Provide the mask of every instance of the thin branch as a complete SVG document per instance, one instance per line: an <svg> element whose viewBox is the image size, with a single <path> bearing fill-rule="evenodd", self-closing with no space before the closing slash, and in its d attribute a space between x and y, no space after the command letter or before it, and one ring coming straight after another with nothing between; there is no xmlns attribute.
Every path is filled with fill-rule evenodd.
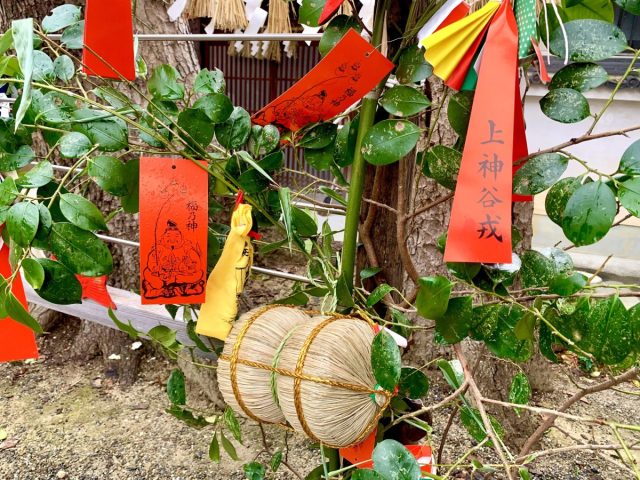
<svg viewBox="0 0 640 480"><path fill-rule="evenodd" d="M399 165L397 189L397 211L398 217L396 225L396 239L398 251L401 262L407 273L415 285L418 285L419 278L420 276L406 244L407 232L406 230L408 217L406 215L405 181L406 173L406 164L407 158L399 160Z"/></svg>

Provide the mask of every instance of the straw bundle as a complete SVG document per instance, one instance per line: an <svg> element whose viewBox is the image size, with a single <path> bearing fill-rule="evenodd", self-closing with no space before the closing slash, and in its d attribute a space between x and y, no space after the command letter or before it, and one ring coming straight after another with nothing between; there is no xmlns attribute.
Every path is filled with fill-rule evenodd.
<svg viewBox="0 0 640 480"><path fill-rule="evenodd" d="M277 389L280 407L286 419L296 431L303 432L312 439L333 447L342 447L361 442L376 425L388 400L388 395L376 395L376 381L373 375L370 362L371 346L375 333L368 323L359 319L334 315L330 317L315 317L312 321L299 326L288 338L277 360L277 368L285 371L294 372L294 376L277 374Z"/></svg>
<svg viewBox="0 0 640 480"><path fill-rule="evenodd" d="M220 390L225 400L235 411L259 422L270 423L283 423L285 419L277 404L274 393L275 383L272 379L272 373L269 369L257 368L238 362L237 359L254 361L267 366L271 366L277 350L289 332L298 325L311 320L309 316L300 310L284 306L272 305L250 311L242 316L234 325L225 342L224 348L218 364L218 378Z"/></svg>
<svg viewBox="0 0 640 480"><path fill-rule="evenodd" d="M248 21L245 13L244 2L241 0L222 0L217 2L214 18L215 18L215 25L217 29L228 31L233 31L237 29L243 29L247 27Z"/></svg>
<svg viewBox="0 0 640 480"><path fill-rule="evenodd" d="M216 12L216 0L190 0L185 8L185 12L188 18L214 17ZM220 0L220 3L223 3L227 0Z"/></svg>
<svg viewBox="0 0 640 480"><path fill-rule="evenodd" d="M270 0L269 4L267 26L266 33L292 33L292 28L289 13L289 2L286 0ZM281 60L281 43L276 41L272 41L267 44L266 52L263 48L264 58L278 62Z"/></svg>

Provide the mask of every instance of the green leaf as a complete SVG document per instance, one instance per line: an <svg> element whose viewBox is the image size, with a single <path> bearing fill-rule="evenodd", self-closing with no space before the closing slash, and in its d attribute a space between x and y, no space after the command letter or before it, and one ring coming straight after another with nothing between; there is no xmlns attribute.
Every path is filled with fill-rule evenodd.
<svg viewBox="0 0 640 480"><path fill-rule="evenodd" d="M293 228L297 234L303 237L315 237L318 233L318 228L314 219L304 211L296 207L291 207L291 220Z"/></svg>
<svg viewBox="0 0 640 480"><path fill-rule="evenodd" d="M614 11L612 2L609 0L581 0L572 4L565 2L563 10L568 21L584 19L592 19L605 21L610 23L614 23Z"/></svg>
<svg viewBox="0 0 640 480"><path fill-rule="evenodd" d="M325 122L314 126L305 133L304 137L300 140L298 145L307 149L323 149L333 143L337 132L337 125L330 122Z"/></svg>
<svg viewBox="0 0 640 480"><path fill-rule="evenodd" d="M194 142L201 147L206 148L212 141L214 133L214 126L209 116L202 110L194 108L188 108L179 113L177 124L185 131L181 132L181 136L187 144L192 145Z"/></svg>
<svg viewBox="0 0 640 480"><path fill-rule="evenodd" d="M266 155L273 151L278 145L280 141L280 133L276 126L270 125L263 126L257 125L252 125L251 132L248 143L249 151L254 155ZM278 155L283 156L282 152L274 152L263 160L267 160L267 158L274 158ZM278 162L277 166L266 168L269 170L275 170L280 168L283 162Z"/></svg>
<svg viewBox="0 0 640 480"><path fill-rule="evenodd" d="M190 411L186 409L176 405L173 405L165 411L170 414L179 420L183 422L191 427L199 429L209 426L209 422L205 418L201 416L196 416Z"/></svg>
<svg viewBox="0 0 640 480"><path fill-rule="evenodd" d="M397 85L386 91L379 101L380 105L390 114L399 117L406 117L415 115L421 112L431 105L430 100L421 92L417 89L413 87L402 85Z"/></svg>
<svg viewBox="0 0 640 480"><path fill-rule="evenodd" d="M419 399L424 397L427 395L429 388L429 378L421 371L411 367L402 367L401 374L398 387L399 387L399 395L412 399Z"/></svg>
<svg viewBox="0 0 640 480"><path fill-rule="evenodd" d="M45 279L43 284L37 291L39 296L48 301L57 304L70 304L81 303L82 299L82 287L74 274L61 263L46 258L37 260L43 268L45 273Z"/></svg>
<svg viewBox="0 0 640 480"><path fill-rule="evenodd" d="M166 385L167 394L172 404L177 405L186 405L186 398L185 377L183 373L180 369L177 368L172 370Z"/></svg>
<svg viewBox="0 0 640 480"><path fill-rule="evenodd" d="M84 45L83 39L84 37L84 27L85 23L83 19L82 21L73 24L66 28L62 34L61 42L66 48L71 49L82 49Z"/></svg>
<svg viewBox="0 0 640 480"><path fill-rule="evenodd" d="M366 133L362 142L362 153L365 159L372 164L377 166L391 164L405 156L414 148L420 136L420 129L413 123L406 120L384 120L372 126Z"/></svg>
<svg viewBox="0 0 640 480"><path fill-rule="evenodd" d="M472 311L472 299L468 296L450 298L446 312L441 316L436 319L436 330L448 344L454 344L462 340L467 336L471 325Z"/></svg>
<svg viewBox="0 0 640 480"><path fill-rule="evenodd" d="M121 150L128 147L128 131L127 124L121 119L112 117L100 120L90 121L74 125L73 130L85 135L93 144L98 146L99 150L107 152L111 152ZM94 115L95 112L88 110L73 113L75 117L80 116L81 118L86 115Z"/></svg>
<svg viewBox="0 0 640 480"><path fill-rule="evenodd" d="M15 128L17 129L21 123L31 103L32 97L32 80L34 63L33 58L33 50L34 38L33 33L34 27L32 18L17 20L12 21L12 34L17 57L24 82L22 86L22 93L18 109L15 114Z"/></svg>
<svg viewBox="0 0 640 480"><path fill-rule="evenodd" d="M89 159L88 166L88 175L105 191L117 196L125 196L128 192L127 185L125 164L117 158L109 156L97 156Z"/></svg>
<svg viewBox="0 0 640 480"><path fill-rule="evenodd" d="M326 0L303 0L300 6L298 17L299 22L302 24L314 27L318 26L318 21L324 7Z"/></svg>
<svg viewBox="0 0 640 480"><path fill-rule="evenodd" d="M607 82L609 78L607 71L600 65L588 62L586 63L573 63L566 66L554 74L548 89L569 88L581 92L585 92L598 87Z"/></svg>
<svg viewBox="0 0 640 480"><path fill-rule="evenodd" d="M33 288L37 290L43 285L45 278L45 273L43 268L38 261L32 258L25 258L22 262L21 266L23 270L25 277L27 281Z"/></svg>
<svg viewBox="0 0 640 480"><path fill-rule="evenodd" d="M582 289L587 284L587 278L582 274L577 272L569 273L568 272L559 274L552 278L549 282L549 288L550 292L558 295L567 296L573 295Z"/></svg>
<svg viewBox="0 0 640 480"><path fill-rule="evenodd" d="M102 230L105 231L108 229L103 216L99 209L90 201L79 195L71 193L65 193L60 195L60 210L67 220L78 227L90 231Z"/></svg>
<svg viewBox="0 0 640 480"><path fill-rule="evenodd" d="M345 122L345 124L338 131L335 140L333 154L335 163L340 167L343 168L352 164L355 151L355 147L359 122L359 117L356 116L353 120Z"/></svg>
<svg viewBox="0 0 640 480"><path fill-rule="evenodd" d="M334 148L332 144L327 147L322 149L304 149L304 160L312 167L317 170L324 171L329 170L333 166L334 158Z"/></svg>
<svg viewBox="0 0 640 480"><path fill-rule="evenodd" d="M287 235L288 240L290 245L293 238L292 210L290 195L290 189L287 187L282 187L278 189L278 193L279 201L282 212L283 221Z"/></svg>
<svg viewBox="0 0 640 480"><path fill-rule="evenodd" d="M581 62L588 61L593 62L607 59L621 52L627 48L627 41L624 33L618 27L607 21L588 19L571 21L564 24L568 41L569 60ZM557 28L551 33L550 48L551 52L561 58L565 58L565 38L561 29Z"/></svg>
<svg viewBox="0 0 640 480"><path fill-rule="evenodd" d="M518 471L519 475L521 480L532 480L532 478L527 468L525 467L520 467Z"/></svg>
<svg viewBox="0 0 640 480"><path fill-rule="evenodd" d="M225 94L226 85L222 71L216 68L211 71L205 68L198 73L194 81L194 92L201 94Z"/></svg>
<svg viewBox="0 0 640 480"><path fill-rule="evenodd" d="M402 84L418 83L427 78L433 73L433 69L426 61L424 57L424 52L418 45L413 45L406 48L400 55L395 73L397 81Z"/></svg>
<svg viewBox="0 0 640 480"><path fill-rule="evenodd" d="M127 194L121 198L121 204L125 212L130 213L137 213L139 209L139 159L133 159L124 164L125 177L127 184Z"/></svg>
<svg viewBox="0 0 640 480"><path fill-rule="evenodd" d="M536 317L530 312L526 312L515 325L514 330L515 337L520 340L534 341L534 332L536 324Z"/></svg>
<svg viewBox="0 0 640 480"><path fill-rule="evenodd" d="M461 366L458 360L445 361L447 360L438 360L437 364L441 371L446 381L452 389L457 390L461 386L464 381L464 374Z"/></svg>
<svg viewBox="0 0 640 480"><path fill-rule="evenodd" d="M236 452L236 450L232 443L225 436L221 430L220 433L220 438L223 448L232 460L237 461L239 458Z"/></svg>
<svg viewBox="0 0 640 480"><path fill-rule="evenodd" d="M623 182L619 187L618 194L620 204L636 217L640 217L640 176Z"/></svg>
<svg viewBox="0 0 640 480"><path fill-rule="evenodd" d="M577 246L593 244L605 236L611 227L615 217L617 204L613 193L609 187L601 181L596 181L580 186L568 200L563 217L562 226L565 236Z"/></svg>
<svg viewBox="0 0 640 480"><path fill-rule="evenodd" d="M220 462L220 448L216 432L214 432L214 433L211 440L208 452L209 456L209 458L213 461L217 463Z"/></svg>
<svg viewBox="0 0 640 480"><path fill-rule="evenodd" d="M298 291L286 297L272 301L272 303L276 304L289 305L302 306L306 306L309 302L309 297L303 292Z"/></svg>
<svg viewBox="0 0 640 480"><path fill-rule="evenodd" d="M55 76L53 62L48 55L40 50L35 50L33 53L33 80L37 82L44 82L48 83L54 80Z"/></svg>
<svg viewBox="0 0 640 480"><path fill-rule="evenodd" d="M525 405L529 402L532 392L528 377L522 372L518 372L513 378L510 386L508 399L509 403L513 403ZM518 416L519 416L519 409L515 409Z"/></svg>
<svg viewBox="0 0 640 480"><path fill-rule="evenodd" d="M361 33L362 27L355 17L344 15L338 15L331 20L329 24L325 26L324 31L318 46L319 55L325 56L344 36L351 28Z"/></svg>
<svg viewBox="0 0 640 480"><path fill-rule="evenodd" d="M560 180L548 190L545 200L545 209L548 216L553 222L562 227L562 221L567 203L569 199L581 184L580 179L573 177L568 177Z"/></svg>
<svg viewBox="0 0 640 480"><path fill-rule="evenodd" d="M557 182L566 169L568 164L568 157L557 153L550 153L536 156L531 159L526 163L515 173L513 181L513 192L525 195L535 195L547 189Z"/></svg>
<svg viewBox="0 0 640 480"><path fill-rule="evenodd" d="M18 245L23 247L27 247L35 237L39 222L39 212L38 208L35 204L28 202L21 202L13 205L9 210L6 221L7 231L12 240Z"/></svg>
<svg viewBox="0 0 640 480"><path fill-rule="evenodd" d="M374 470L358 468L357 470L354 470L351 476L351 480L386 480L386 478L379 473Z"/></svg>
<svg viewBox="0 0 640 480"><path fill-rule="evenodd" d="M66 158L78 158L88 153L91 149L92 143L87 136L79 132L70 132L65 134L60 138L59 145L61 155Z"/></svg>
<svg viewBox="0 0 640 480"><path fill-rule="evenodd" d="M377 383L384 389L388 391L393 391L400 380L401 372L401 361L399 348L392 336L382 329L375 337L372 343L371 352L371 362L373 373Z"/></svg>
<svg viewBox="0 0 640 480"><path fill-rule="evenodd" d="M391 439L386 439L377 444L373 452L372 458L375 471L382 475L386 480L419 480L421 477L421 469L415 458L403 445L396 441Z"/></svg>
<svg viewBox="0 0 640 480"><path fill-rule="evenodd" d="M533 353L533 343L531 339L521 340L515 335L515 327L524 316L524 312L520 307L509 305L484 305L473 309L473 325L471 332L474 339L484 341L489 350L497 356L519 362L523 362L529 359Z"/></svg>
<svg viewBox="0 0 640 480"><path fill-rule="evenodd" d="M621 173L631 175L640 175L640 140L636 140L626 149L621 158L618 170Z"/></svg>
<svg viewBox="0 0 640 480"><path fill-rule="evenodd" d="M447 110L447 116L450 124L453 129L461 138L465 138L468 128L473 100L474 96L474 92L465 91L456 93L450 98Z"/></svg>
<svg viewBox="0 0 640 480"><path fill-rule="evenodd" d="M546 286L556 273L554 268L553 261L538 251L528 250L523 253L521 257L522 263L520 273L522 281L523 287L527 288L537 286Z"/></svg>
<svg viewBox="0 0 640 480"><path fill-rule="evenodd" d="M7 172L20 169L30 163L35 158L35 154L32 148L26 145L22 145L17 149L15 153L10 153L0 152L0 171Z"/></svg>
<svg viewBox="0 0 640 480"><path fill-rule="evenodd" d="M160 100L182 100L185 92L183 84L179 83L180 75L174 67L166 64L163 64L153 69L151 76L147 84L148 89L155 99Z"/></svg>
<svg viewBox="0 0 640 480"><path fill-rule="evenodd" d="M548 117L556 121L563 123L575 123L583 120L590 115L590 110L588 102L584 96L578 91L568 88L560 88L549 91L539 102L543 113Z"/></svg>
<svg viewBox="0 0 640 480"><path fill-rule="evenodd" d="M463 425L469 433L477 442L481 442L488 436L482 420L479 410L465 406L460 409L460 418ZM490 423L495 434L500 438L504 438L504 429L497 419L490 415L488 415ZM490 448L493 444L493 441L488 441L485 445Z"/></svg>
<svg viewBox="0 0 640 480"><path fill-rule="evenodd" d="M614 365L623 361L632 350L633 335L630 334L628 313L622 302L616 295L607 299L597 301L589 313L589 325L588 334L583 337L579 346L594 355L596 359L607 365Z"/></svg>
<svg viewBox="0 0 640 480"><path fill-rule="evenodd" d="M0 184L0 206L5 207L11 205L18 195L18 191L16 187L15 182L12 177L6 177Z"/></svg>
<svg viewBox="0 0 640 480"><path fill-rule="evenodd" d="M215 126L215 132L216 138L220 145L228 149L235 149L243 145L248 140L251 130L251 122L249 113L241 107L235 107L229 118L226 121Z"/></svg>
<svg viewBox="0 0 640 480"><path fill-rule="evenodd" d="M453 285L449 280L441 276L434 277L423 277L419 279L419 288L415 304L419 314L425 318L432 319L436 319L444 315L448 308L449 300Z"/></svg>
<svg viewBox="0 0 640 480"><path fill-rule="evenodd" d="M637 353L640 353L640 303L630 308L628 312L629 320L629 325L632 339L631 342L633 350Z"/></svg>
<svg viewBox="0 0 640 480"><path fill-rule="evenodd" d="M233 111L234 107L229 98L225 95L221 93L211 93L199 98L193 105L193 109L202 110L214 124L226 122L225 121L229 118Z"/></svg>
<svg viewBox="0 0 640 480"><path fill-rule="evenodd" d="M5 279L3 277L0 282L0 287L7 292L4 301L4 308L8 316L17 322L26 326L32 330L37 334L42 334L43 330L41 326L38 322L28 311L25 307L15 296L11 291L8 291L9 287Z"/></svg>
<svg viewBox="0 0 640 480"><path fill-rule="evenodd" d="M113 264L111 254L105 244L94 234L69 223L56 223L52 226L50 238L51 249L60 262L77 274L87 276L99 276L111 273Z"/></svg>
<svg viewBox="0 0 640 480"><path fill-rule="evenodd" d="M242 437L241 432L240 425L232 409L228 406L224 410L223 419L225 424L236 440L240 443L242 443Z"/></svg>
<svg viewBox="0 0 640 480"><path fill-rule="evenodd" d="M80 7L68 4L64 4L57 7L52 10L50 15L45 17L42 22L42 27L45 33L52 33L57 32L81 20L82 19L82 15Z"/></svg>
<svg viewBox="0 0 640 480"><path fill-rule="evenodd" d="M175 345L176 341L176 331L169 328L169 327L162 325L158 325L150 330L147 334L150 338L154 340L161 345L166 348L171 348Z"/></svg>
<svg viewBox="0 0 640 480"><path fill-rule="evenodd" d="M617 5L624 10L634 15L640 15L640 0L614 0Z"/></svg>
<svg viewBox="0 0 640 480"><path fill-rule="evenodd" d="M372 267L370 268L366 268L360 271L360 279L363 280L373 277L383 269L379 267Z"/></svg>
<svg viewBox="0 0 640 480"><path fill-rule="evenodd" d="M53 65L54 72L57 78L65 82L67 82L71 80L75 74L75 67L73 62L69 56L65 55L61 55L54 60Z"/></svg>
<svg viewBox="0 0 640 480"><path fill-rule="evenodd" d="M273 472L277 471L281 464L283 459L283 454L281 450L278 450L278 451L274 453L271 459L270 463L270 467Z"/></svg>
<svg viewBox="0 0 640 480"><path fill-rule="evenodd" d="M481 264L477 263L450 262L449 262L446 265L450 273L456 277L466 281L472 281L475 276L480 272L481 268Z"/></svg>
<svg viewBox="0 0 640 480"><path fill-rule="evenodd" d="M372 307L382 300L386 295L395 290L393 287L385 283L384 283L377 286L373 292L368 296L366 303L368 307Z"/></svg>
<svg viewBox="0 0 640 480"><path fill-rule="evenodd" d="M133 326L129 320L127 323L121 322L117 317L111 308L108 309L108 314L110 318L114 323L118 329L127 334L131 339L136 340L139 336L139 332Z"/></svg>
<svg viewBox="0 0 640 480"><path fill-rule="evenodd" d="M17 185L21 188L39 188L51 182L54 178L53 167L49 161L42 161L29 170L21 174L16 181Z"/></svg>
<svg viewBox="0 0 640 480"><path fill-rule="evenodd" d="M250 463L243 465L243 470L245 474L247 480L262 480L265 478L266 468L260 463L255 461Z"/></svg>

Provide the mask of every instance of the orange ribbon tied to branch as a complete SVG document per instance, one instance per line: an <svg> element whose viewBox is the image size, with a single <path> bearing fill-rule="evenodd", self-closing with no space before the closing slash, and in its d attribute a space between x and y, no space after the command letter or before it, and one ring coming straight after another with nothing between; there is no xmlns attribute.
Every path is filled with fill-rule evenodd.
<svg viewBox="0 0 640 480"><path fill-rule="evenodd" d="M518 36L515 18L509 0L504 0L492 20L489 28L478 75L478 85L475 95L454 198L444 258L448 262L467 262L510 263L512 258L511 235L512 167L514 160L514 147L516 108L520 108L517 90Z"/></svg>

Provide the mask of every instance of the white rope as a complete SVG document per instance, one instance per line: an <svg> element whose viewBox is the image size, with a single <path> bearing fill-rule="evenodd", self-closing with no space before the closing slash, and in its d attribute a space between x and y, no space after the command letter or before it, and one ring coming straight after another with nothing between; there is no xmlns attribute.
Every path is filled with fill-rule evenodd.
<svg viewBox="0 0 640 480"><path fill-rule="evenodd" d="M279 33L259 33L255 34L233 33L227 34L139 34L134 36L140 41L202 41L206 42L249 41L320 41L322 34ZM54 34L47 36L52 40L61 40L61 34Z"/></svg>

